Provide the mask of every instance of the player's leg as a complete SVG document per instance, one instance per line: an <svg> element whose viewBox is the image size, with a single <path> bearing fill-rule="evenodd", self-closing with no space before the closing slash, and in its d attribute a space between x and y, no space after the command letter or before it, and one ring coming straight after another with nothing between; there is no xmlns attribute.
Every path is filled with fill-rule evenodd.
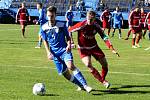
<svg viewBox="0 0 150 100"><path fill-rule="evenodd" d="M54 62L56 66L56 68L58 72L59 75L63 75L66 79L74 84L79 85L77 86L82 87L82 84L73 76L75 75L71 75L65 63L62 63L62 61L60 62L55 56L54 58Z"/></svg>
<svg viewBox="0 0 150 100"><path fill-rule="evenodd" d="M128 40L131 33L131 29L129 29L127 36L125 39L126 40Z"/></svg>
<svg viewBox="0 0 150 100"><path fill-rule="evenodd" d="M150 39L150 29L148 35L149 41Z"/></svg>
<svg viewBox="0 0 150 100"><path fill-rule="evenodd" d="M78 68L76 67L75 66L73 62L73 58L72 53L64 53L62 57L64 58L65 64L66 64L68 69L72 71L74 76L82 85L84 89L88 92L89 92L93 89L91 88L88 86L87 87L87 83L84 77Z"/></svg>
<svg viewBox="0 0 150 100"><path fill-rule="evenodd" d="M109 37L110 33L111 28L108 28L108 35Z"/></svg>
<svg viewBox="0 0 150 100"><path fill-rule="evenodd" d="M114 28L113 27L112 37L114 37L114 34L116 29Z"/></svg>
<svg viewBox="0 0 150 100"><path fill-rule="evenodd" d="M105 79L108 72L108 65L107 61L105 57L97 59L102 66L101 77L102 75L103 85L107 88L111 87L110 86L110 83L106 80Z"/></svg>
<svg viewBox="0 0 150 100"><path fill-rule="evenodd" d="M132 48L137 48L135 45L136 35L135 31L132 35Z"/></svg>
<svg viewBox="0 0 150 100"><path fill-rule="evenodd" d="M147 29L144 29L143 36L144 40L145 38L145 34L146 36Z"/></svg>
<svg viewBox="0 0 150 100"><path fill-rule="evenodd" d="M101 76L101 80L103 84L106 88L109 88L110 84L111 83L107 83L109 82L105 80L105 78L108 72L108 66L107 61L104 54L102 50L97 46L98 47L94 47L96 48L92 50L92 54L95 59L102 65Z"/></svg>
<svg viewBox="0 0 150 100"><path fill-rule="evenodd" d="M139 44L139 42L142 37L142 32L138 32L135 45L137 46L135 47L141 47Z"/></svg>
<svg viewBox="0 0 150 100"><path fill-rule="evenodd" d="M120 40L122 36L121 28L121 24L118 24L119 35L118 33L119 37Z"/></svg>
<svg viewBox="0 0 150 100"><path fill-rule="evenodd" d="M97 69L93 67L92 63L91 62L91 57L90 56L86 56L82 58L82 61L87 68L88 66L88 68L90 72L98 81L102 83L103 81L101 76Z"/></svg>
<svg viewBox="0 0 150 100"><path fill-rule="evenodd" d="M40 26L40 29L38 35L38 43L36 47L34 48L41 48L42 42L42 36L41 38L42 30L42 26Z"/></svg>

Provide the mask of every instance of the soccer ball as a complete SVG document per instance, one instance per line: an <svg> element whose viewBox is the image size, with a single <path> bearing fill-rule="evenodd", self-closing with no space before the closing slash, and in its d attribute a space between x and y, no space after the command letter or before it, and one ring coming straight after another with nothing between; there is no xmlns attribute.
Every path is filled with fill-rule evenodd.
<svg viewBox="0 0 150 100"><path fill-rule="evenodd" d="M46 89L44 83L36 83L35 85L34 83L33 90L33 94L36 95L44 95L46 91Z"/></svg>

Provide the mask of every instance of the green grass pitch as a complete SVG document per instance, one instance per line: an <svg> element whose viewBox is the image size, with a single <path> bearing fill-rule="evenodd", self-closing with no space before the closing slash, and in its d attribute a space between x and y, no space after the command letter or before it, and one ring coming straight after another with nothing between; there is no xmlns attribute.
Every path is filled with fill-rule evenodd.
<svg viewBox="0 0 150 100"><path fill-rule="evenodd" d="M107 48L104 43L99 37L99 35L96 36L98 43L100 47L104 52L108 61L109 65L109 72L106 79L109 80L112 85L110 90L105 89L102 84L98 83L98 81L89 73L87 68L83 64L80 59L77 49L73 49L72 52L73 52L75 65L81 70L87 81L90 86L96 90L90 93L90 94L84 91L77 92L76 89L78 88L66 80L61 76L58 75L53 62L48 61L47 59L45 50L43 45L41 49L36 49L34 48L37 44L39 26L35 25L31 25L27 26L26 31L26 37L28 38L22 39L21 34L20 25L10 24L11 25L5 24L1 24L0 27L0 100L150 100L150 50L145 51L144 49L150 46L150 41L147 39L143 39L140 42L142 48L132 49L131 46L131 35L129 40L119 39L118 38L117 30L114 38L110 38L114 46L120 54L120 58L113 54ZM42 82L46 84L46 96L36 96L32 94L32 89L33 85L38 82ZM92 58L93 65L101 71L101 66ZM125 37L128 30L123 30L123 37ZM76 45L77 44L76 33L73 34Z"/></svg>

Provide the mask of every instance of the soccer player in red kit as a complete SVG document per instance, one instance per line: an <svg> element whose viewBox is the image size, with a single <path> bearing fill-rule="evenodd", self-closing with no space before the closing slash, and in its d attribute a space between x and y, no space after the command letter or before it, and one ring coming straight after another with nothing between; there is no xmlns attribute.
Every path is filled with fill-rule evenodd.
<svg viewBox="0 0 150 100"><path fill-rule="evenodd" d="M137 7L130 13L129 18L129 27L130 27L133 34L132 41L132 48L135 48L140 47L139 42L142 37L142 28L140 24L141 17L141 13L138 7Z"/></svg>
<svg viewBox="0 0 150 100"><path fill-rule="evenodd" d="M110 23L111 25L110 21L111 23L111 18L112 14L110 13L108 8L107 7L104 11L104 13L103 11L100 17L101 22L102 20L102 25L104 32L106 28L107 30L108 28L108 34L109 36L111 27Z"/></svg>
<svg viewBox="0 0 150 100"><path fill-rule="evenodd" d="M88 11L87 14L86 20L83 21L76 24L69 29L69 32L73 32L77 31L78 35L78 47L79 53L83 63L89 68L89 70L93 76L107 88L109 88L110 84L105 78L108 72L108 65L107 61L103 52L99 47L95 38L96 33L98 33L104 41L108 47L112 50L112 52L118 55L118 56L120 55L116 52L106 34L105 35L99 24L95 19L95 15L96 15L94 11ZM93 56L102 66L102 70L101 74L99 73L97 69L93 67L91 60L91 56Z"/></svg>
<svg viewBox="0 0 150 100"><path fill-rule="evenodd" d="M20 22L21 28L22 29L22 36L25 37L25 28L27 24L28 19L29 19L29 22L31 19L30 19L29 13L28 13L28 10L25 8L25 3L23 3L21 4L22 7L18 9L17 14L16 14L16 24L19 21ZM27 19L27 18L29 18Z"/></svg>
<svg viewBox="0 0 150 100"><path fill-rule="evenodd" d="M145 21L147 14L148 13L144 12L144 8L141 8L141 21L140 19L141 25L143 31L144 29L143 38L145 38L145 35L147 31L147 23L146 25Z"/></svg>
<svg viewBox="0 0 150 100"><path fill-rule="evenodd" d="M148 33L149 39L150 41L150 13L149 11L146 17L146 20L145 21L148 25L149 35Z"/></svg>

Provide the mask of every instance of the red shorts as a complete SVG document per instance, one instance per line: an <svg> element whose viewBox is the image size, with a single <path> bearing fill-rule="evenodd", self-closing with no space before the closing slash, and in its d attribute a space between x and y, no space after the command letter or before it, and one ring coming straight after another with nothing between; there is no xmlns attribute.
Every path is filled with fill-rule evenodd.
<svg viewBox="0 0 150 100"><path fill-rule="evenodd" d="M150 25L148 25L148 28L150 32Z"/></svg>
<svg viewBox="0 0 150 100"><path fill-rule="evenodd" d="M133 34L137 33L142 32L142 28L140 27L133 27L131 30Z"/></svg>
<svg viewBox="0 0 150 100"><path fill-rule="evenodd" d="M103 28L108 28L109 30L110 26L110 23L105 21L103 21Z"/></svg>
<svg viewBox="0 0 150 100"><path fill-rule="evenodd" d="M20 25L25 25L26 27L27 23L26 21L25 21L20 21Z"/></svg>
<svg viewBox="0 0 150 100"><path fill-rule="evenodd" d="M80 56L81 59L87 56L92 56L97 60L100 58L106 57L105 56L102 50L97 46L91 49L79 49L81 48L78 49Z"/></svg>

